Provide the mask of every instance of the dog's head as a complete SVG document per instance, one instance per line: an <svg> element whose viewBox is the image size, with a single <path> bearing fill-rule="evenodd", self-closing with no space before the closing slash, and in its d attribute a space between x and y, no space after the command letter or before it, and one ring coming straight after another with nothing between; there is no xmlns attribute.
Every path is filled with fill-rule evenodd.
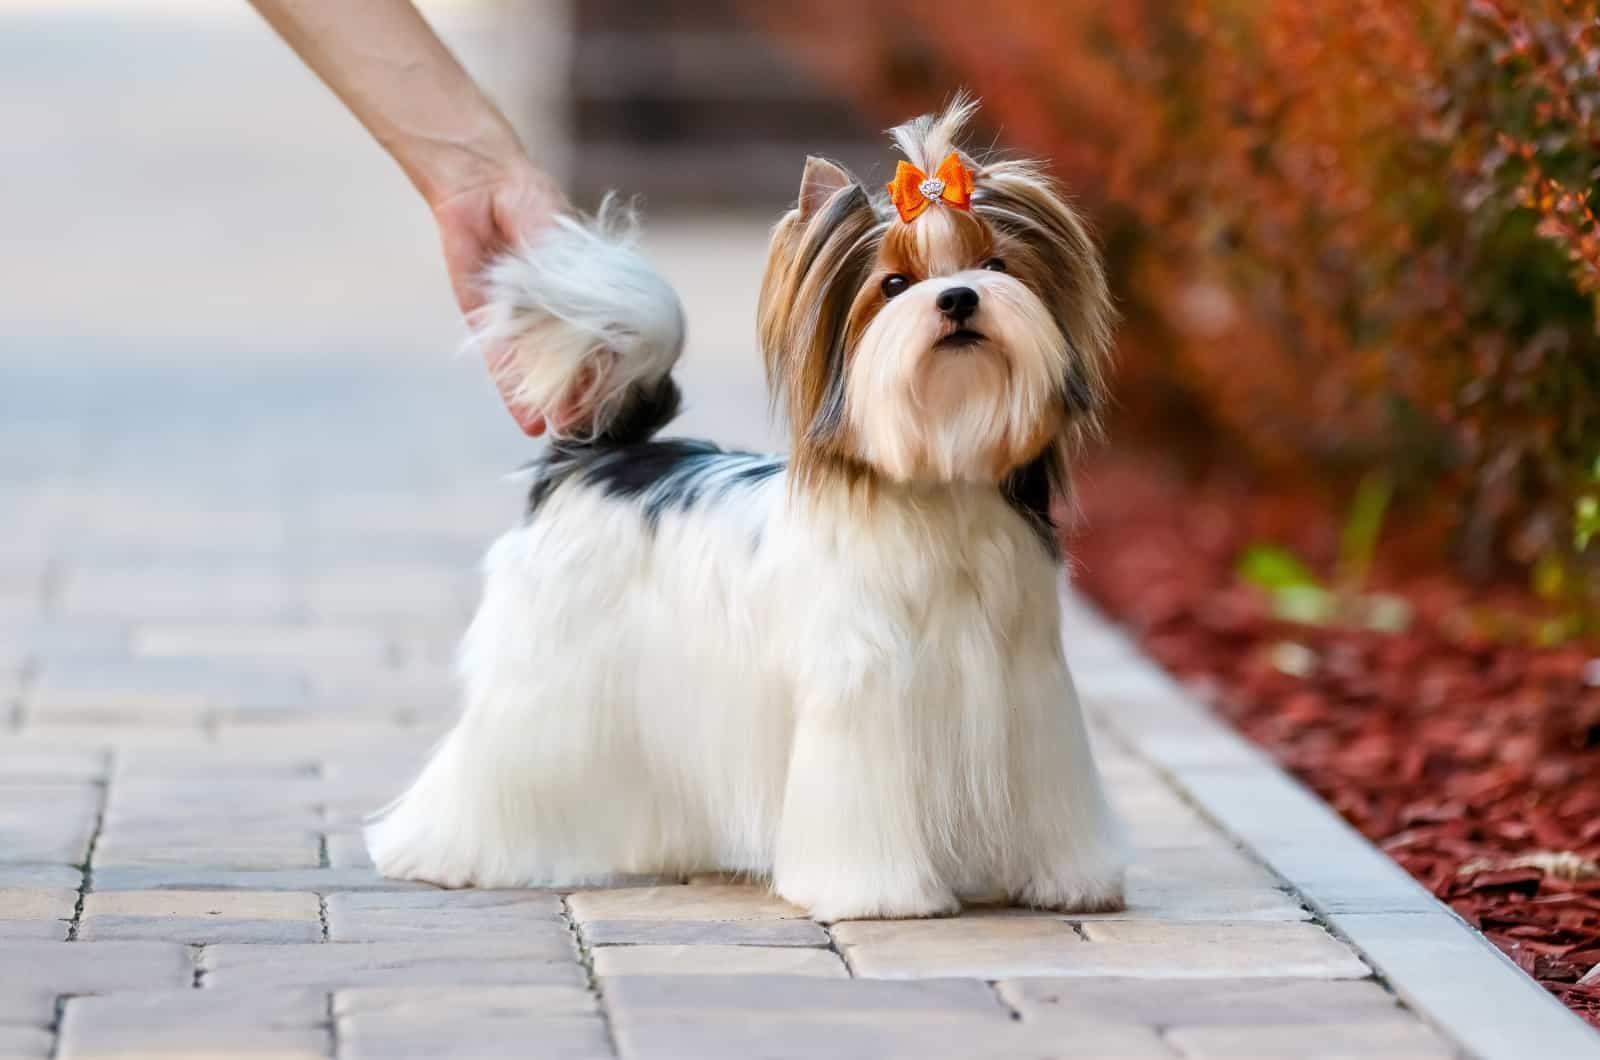
<svg viewBox="0 0 1600 1060"><path fill-rule="evenodd" d="M939 116L924 116L893 130L894 139L916 171L890 204L830 161L807 159L796 208L784 217L774 232L759 310L760 336L775 397L789 414L797 470L850 467L899 482L976 481L997 483L1041 460L1061 487L1071 451L1084 432L1094 429L1104 398L1113 313L1097 251L1076 213L1036 165L1019 161L980 162L959 151L955 141L975 107L960 99ZM969 185L941 198L937 171Z"/></svg>

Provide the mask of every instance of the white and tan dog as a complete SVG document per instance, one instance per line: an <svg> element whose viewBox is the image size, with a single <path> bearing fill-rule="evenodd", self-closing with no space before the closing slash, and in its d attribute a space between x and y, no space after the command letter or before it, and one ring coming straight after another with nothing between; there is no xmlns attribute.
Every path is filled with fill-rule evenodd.
<svg viewBox="0 0 1600 1060"><path fill-rule="evenodd" d="M889 199L875 198L837 165L809 159L796 206L776 227L758 312L773 394L793 427L788 461L651 436L675 414L679 393L669 374L682 345L682 315L673 292L630 248L632 218L610 205L592 222L569 220L493 269L477 340L508 347L524 400L537 409L582 409L587 435L559 439L535 466L527 519L490 549L483 601L461 648L466 710L409 790L368 824L367 842L382 873L452 886L573 886L623 873L740 872L770 878L775 891L823 920L950 914L963 896L1003 894L1024 905L1086 912L1120 905L1124 856L1061 649L1051 494L1066 492L1069 459L1101 406L1112 313L1097 253L1078 218L1036 166L1016 161L979 162L956 147L970 102L893 131L906 156Z"/></svg>

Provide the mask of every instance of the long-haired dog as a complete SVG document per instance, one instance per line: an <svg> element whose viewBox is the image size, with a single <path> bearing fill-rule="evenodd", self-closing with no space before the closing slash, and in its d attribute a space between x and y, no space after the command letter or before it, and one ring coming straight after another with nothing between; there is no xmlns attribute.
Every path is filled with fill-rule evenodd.
<svg viewBox="0 0 1600 1060"><path fill-rule="evenodd" d="M974 106L964 101L893 130L904 161L888 198L872 195L840 166L809 158L796 205L775 228L757 318L774 399L793 429L789 459L728 452L699 441L649 440L676 412L679 392L669 374L683 342L682 314L672 290L631 250L632 221L613 206L589 223L569 219L491 269L476 339L507 350L526 403L587 430L563 433L534 468L526 519L489 550L483 599L461 649L466 711L407 792L368 824L367 842L382 873L454 886L575 886L623 873L737 872L770 879L775 891L820 919L929 916L955 912L962 896L1004 896L1021 905L1087 912L1120 905L1123 853L1062 652L1051 495L1067 492L1069 461L1103 401L1112 312L1097 253L1080 220L1036 165L964 155L955 141Z"/></svg>

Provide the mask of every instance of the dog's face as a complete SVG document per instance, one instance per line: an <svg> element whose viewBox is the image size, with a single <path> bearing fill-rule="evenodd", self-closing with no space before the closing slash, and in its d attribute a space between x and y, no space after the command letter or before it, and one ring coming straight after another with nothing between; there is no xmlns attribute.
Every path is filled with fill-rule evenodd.
<svg viewBox="0 0 1600 1060"><path fill-rule="evenodd" d="M760 308L760 329L770 375L791 419L798 468L836 463L863 468L894 481L1002 481L1042 457L1060 477L1073 441L1093 424L1103 398L1103 365L1109 345L1111 310L1096 251L1075 214L1035 168L1004 161L983 167L966 160L975 178L969 209L933 202L908 222L831 162L808 159L798 202L775 231ZM960 109L897 129L897 139L925 172L968 114Z"/></svg>

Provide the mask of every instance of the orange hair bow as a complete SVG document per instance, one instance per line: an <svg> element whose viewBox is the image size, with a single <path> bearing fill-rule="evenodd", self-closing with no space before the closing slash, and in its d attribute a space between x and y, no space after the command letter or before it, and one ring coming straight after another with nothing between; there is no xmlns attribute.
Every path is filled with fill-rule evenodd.
<svg viewBox="0 0 1600 1060"><path fill-rule="evenodd" d="M970 201L974 187L974 176L953 151L939 165L931 178L915 166L903 160L898 163L894 178L886 187L903 223L909 223L922 214L931 203L938 202L960 209L970 209Z"/></svg>

